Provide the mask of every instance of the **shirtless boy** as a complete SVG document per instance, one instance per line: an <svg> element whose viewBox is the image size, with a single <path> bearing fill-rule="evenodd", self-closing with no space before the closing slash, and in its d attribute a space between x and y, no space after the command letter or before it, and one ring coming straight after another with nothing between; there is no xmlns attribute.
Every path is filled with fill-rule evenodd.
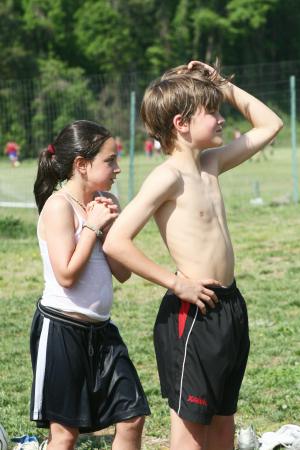
<svg viewBox="0 0 300 450"><path fill-rule="evenodd" d="M162 301L154 329L154 339L162 396L167 398L171 411L171 450L232 450L234 446L234 420L239 392L247 361L249 347L248 320L245 302L236 285L234 277L234 254L226 220L224 205L217 176L247 160L272 140L283 126L281 119L263 103L221 76L215 69L203 63L193 61L187 66L180 66L165 73L162 78L153 82L146 91L142 105L142 117L149 135L160 141L163 151L171 156L148 176L136 197L124 210L113 226L104 244L104 251L137 274L168 289ZM134 237L153 215L161 235L177 268L176 274L158 265L139 250L133 243ZM252 129L227 145L223 145L222 128L225 122L218 109L223 99L234 106L250 123Z"/></svg>

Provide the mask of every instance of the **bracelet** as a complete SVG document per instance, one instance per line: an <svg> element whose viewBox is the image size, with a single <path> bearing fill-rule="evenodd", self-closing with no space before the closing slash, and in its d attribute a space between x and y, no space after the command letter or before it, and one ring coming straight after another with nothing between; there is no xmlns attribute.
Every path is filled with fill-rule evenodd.
<svg viewBox="0 0 300 450"><path fill-rule="evenodd" d="M101 228L97 229L94 227L90 225L86 224L84 224L82 228L86 228L85 227L89 229L94 232L95 232L97 238L103 238L103 230L102 232Z"/></svg>

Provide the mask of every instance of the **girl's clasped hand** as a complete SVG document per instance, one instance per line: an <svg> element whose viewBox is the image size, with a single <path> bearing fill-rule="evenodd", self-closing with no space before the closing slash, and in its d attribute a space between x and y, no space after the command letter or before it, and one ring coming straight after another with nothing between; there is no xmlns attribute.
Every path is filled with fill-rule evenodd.
<svg viewBox="0 0 300 450"><path fill-rule="evenodd" d="M112 224L119 214L119 206L110 198L102 196L96 196L94 200L88 203L86 208L87 222L94 227L102 230L105 237L109 230Z"/></svg>

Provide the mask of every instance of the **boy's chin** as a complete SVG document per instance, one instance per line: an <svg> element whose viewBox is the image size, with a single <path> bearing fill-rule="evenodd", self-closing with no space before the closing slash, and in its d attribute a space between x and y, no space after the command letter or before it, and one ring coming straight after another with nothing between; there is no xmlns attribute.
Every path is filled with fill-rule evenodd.
<svg viewBox="0 0 300 450"><path fill-rule="evenodd" d="M218 136L213 140L212 145L212 147L218 147L222 145L223 145L223 138L222 136Z"/></svg>
<svg viewBox="0 0 300 450"><path fill-rule="evenodd" d="M214 138L206 148L213 148L218 147L223 145L223 138L221 137L218 137Z"/></svg>

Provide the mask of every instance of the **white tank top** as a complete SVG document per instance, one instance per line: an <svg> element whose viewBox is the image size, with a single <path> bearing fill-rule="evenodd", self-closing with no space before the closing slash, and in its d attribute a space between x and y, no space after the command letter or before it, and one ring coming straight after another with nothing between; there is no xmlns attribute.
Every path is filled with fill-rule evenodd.
<svg viewBox="0 0 300 450"><path fill-rule="evenodd" d="M43 266L44 278L44 289L41 301L41 304L48 307L54 308L63 312L73 312L83 314L92 319L103 321L109 319L113 298L112 275L105 256L103 252L101 243L97 239L89 259L75 284L70 288L63 288L57 281L54 274L49 257L48 249L46 241L41 238L39 234L39 222L38 220L37 230L37 234ZM70 201L64 196L72 206L79 223L75 233L75 240L78 242L85 221L78 213Z"/></svg>

